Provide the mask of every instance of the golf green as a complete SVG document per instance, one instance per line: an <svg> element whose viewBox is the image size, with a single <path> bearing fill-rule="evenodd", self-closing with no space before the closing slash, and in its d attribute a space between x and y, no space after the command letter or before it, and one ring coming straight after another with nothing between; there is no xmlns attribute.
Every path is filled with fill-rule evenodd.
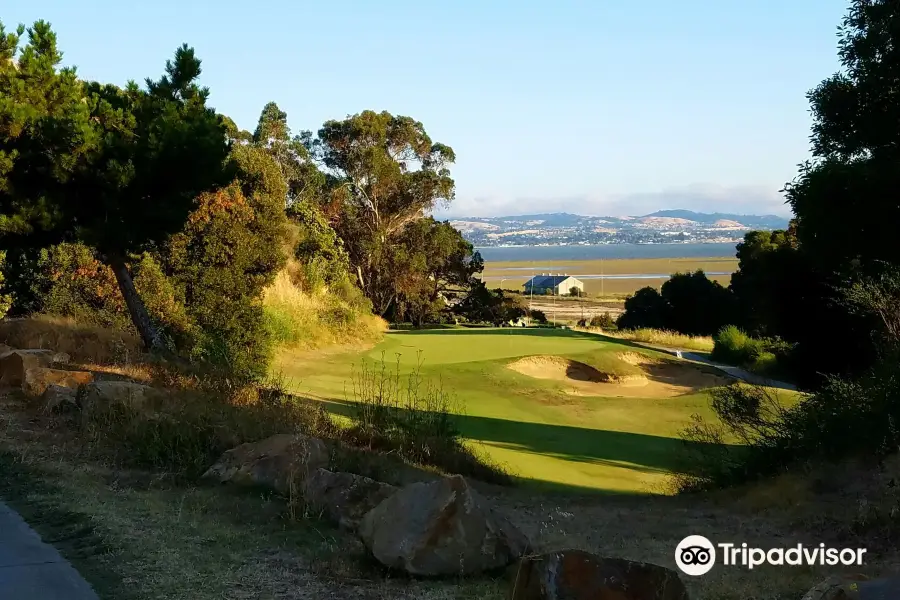
<svg viewBox="0 0 900 600"><path fill-rule="evenodd" d="M364 364L400 376L401 384L412 371L451 394L458 409L460 429L465 437L530 485L595 491L663 493L669 490L670 475L678 470L684 444L678 435L695 413L709 416L708 397L695 377L682 388L670 386L667 373L645 370L649 384L628 385L629 377L640 379L642 360L667 365L662 355L623 342L563 329L461 329L391 332L377 346L363 351L342 349L300 353L281 351L275 366L293 392L328 402L331 409L338 413L354 400L354 386ZM596 383L598 374L608 374L611 382Z"/></svg>

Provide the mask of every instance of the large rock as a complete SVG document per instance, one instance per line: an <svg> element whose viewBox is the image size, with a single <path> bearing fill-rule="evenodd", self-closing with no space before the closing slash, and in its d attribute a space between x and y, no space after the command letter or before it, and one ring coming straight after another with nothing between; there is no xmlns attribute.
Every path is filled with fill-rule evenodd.
<svg viewBox="0 0 900 600"><path fill-rule="evenodd" d="M319 439L299 434L278 434L258 442L246 443L224 453L214 465L207 470L203 477L223 482L266 487L287 495L295 491L302 493L302 483L309 474L319 469L326 469L329 465L329 453L325 444Z"/></svg>
<svg viewBox="0 0 900 600"><path fill-rule="evenodd" d="M80 406L83 412L88 413L96 409L101 409L116 405L122 405L139 411L150 410L152 406L162 395L160 391L150 386L126 381L97 381L84 386L80 401Z"/></svg>
<svg viewBox="0 0 900 600"><path fill-rule="evenodd" d="M503 567L521 556L528 547L528 539L489 505L488 501L472 489L463 477L457 475L432 482L411 484L393 494L365 515L359 527L360 537L376 559L386 566L413 574L429 576L469 574Z"/></svg>
<svg viewBox="0 0 900 600"><path fill-rule="evenodd" d="M597 556L580 550L564 550L543 555L523 558L515 571L511 600L688 600L688 594L681 580L674 571L658 565Z"/></svg>
<svg viewBox="0 0 900 600"><path fill-rule="evenodd" d="M11 386L21 386L25 379L26 372L30 369L42 367L49 367L55 363L69 362L68 355L43 349L29 349L27 350L11 350L0 355L0 384Z"/></svg>
<svg viewBox="0 0 900 600"><path fill-rule="evenodd" d="M46 389L41 397L43 405L44 411L48 413L53 412L62 412L68 409L77 409L77 390L72 388L59 385L51 384Z"/></svg>
<svg viewBox="0 0 900 600"><path fill-rule="evenodd" d="M395 486L355 474L342 472L332 472L325 469L317 469L304 481L304 499L312 508L321 510L330 519L343 528L353 530L357 528L364 515L398 490Z"/></svg>
<svg viewBox="0 0 900 600"><path fill-rule="evenodd" d="M802 600L878 600L884 598L900 598L900 577L891 577L872 579L860 574L854 574L830 577L813 588L803 596Z"/></svg>
<svg viewBox="0 0 900 600"><path fill-rule="evenodd" d="M35 398L40 397L50 385L62 386L72 388L77 388L82 385L88 384L93 381L93 374L85 371L72 371L39 367L27 369L22 385L22 389L26 395Z"/></svg>

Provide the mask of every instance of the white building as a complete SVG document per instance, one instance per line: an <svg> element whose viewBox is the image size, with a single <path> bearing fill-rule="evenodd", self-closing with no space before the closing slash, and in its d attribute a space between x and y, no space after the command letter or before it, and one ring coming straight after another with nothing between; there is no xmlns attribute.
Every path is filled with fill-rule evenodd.
<svg viewBox="0 0 900 600"><path fill-rule="evenodd" d="M572 288L577 288L581 295L584 291L584 286L583 282L574 277L563 274L544 274L533 277L525 283L525 294L546 294L551 293L555 295L569 295Z"/></svg>

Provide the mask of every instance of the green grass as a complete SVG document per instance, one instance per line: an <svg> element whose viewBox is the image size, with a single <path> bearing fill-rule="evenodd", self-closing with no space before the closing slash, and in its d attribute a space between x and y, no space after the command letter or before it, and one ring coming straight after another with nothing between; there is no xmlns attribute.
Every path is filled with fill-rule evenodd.
<svg viewBox="0 0 900 600"><path fill-rule="evenodd" d="M569 395L563 382L529 377L507 369L507 364L520 357L534 355L556 355L583 362L604 371L630 375L636 368L617 359L618 353L638 350L629 344L572 331L548 329L451 329L447 330L392 332L373 348L364 352L301 353L285 351L275 364L294 392L321 399L334 414L351 415L352 378L363 360L398 363L402 375L418 367L422 375L439 382L445 390L451 390L460 406L459 427L466 438L481 445L491 458L534 486L617 492L668 492L669 474L679 469L682 444L679 434L694 412L711 418L706 393L694 393L672 398L598 397Z"/></svg>

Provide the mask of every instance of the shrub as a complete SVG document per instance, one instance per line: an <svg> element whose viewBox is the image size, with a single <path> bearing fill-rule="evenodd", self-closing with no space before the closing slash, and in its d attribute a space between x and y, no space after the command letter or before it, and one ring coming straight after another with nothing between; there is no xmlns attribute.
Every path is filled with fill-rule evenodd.
<svg viewBox="0 0 900 600"><path fill-rule="evenodd" d="M534 322L541 324L546 324L548 321L546 314L540 310L529 310L529 315Z"/></svg>
<svg viewBox="0 0 900 600"><path fill-rule="evenodd" d="M611 330L616 329L616 323L608 311L602 314L595 315L590 319L590 327L597 327L606 330Z"/></svg>
<svg viewBox="0 0 900 600"><path fill-rule="evenodd" d="M451 473L467 475L483 481L507 484L511 481L507 473L465 444L458 429L455 416L460 408L450 394L440 386L424 379L421 374L421 360L408 376L402 377L400 373L399 358L394 368L390 369L383 359L377 364L362 363L353 378L353 415L356 422L346 435L356 445L394 454L409 462L434 466Z"/></svg>
<svg viewBox="0 0 900 600"><path fill-rule="evenodd" d="M739 328L731 324L721 329L714 339L714 345L711 355L713 360L735 365L743 365L752 363L765 348L764 342L752 338Z"/></svg>
<svg viewBox="0 0 900 600"><path fill-rule="evenodd" d="M175 476L193 479L199 476L224 452L242 443L257 441L278 433L302 433L323 437L336 436L337 429L320 404L301 401L286 394L276 381L269 387L230 388L217 381L205 379L200 389L181 393L176 401L168 404L152 419L138 410L124 405L112 405L92 411L82 425L87 438L112 454L114 459L124 464L161 471Z"/></svg>
<svg viewBox="0 0 900 600"><path fill-rule="evenodd" d="M853 381L833 377L816 393L787 408L779 397L768 388L742 385L734 385L712 391L712 406L721 424L706 423L699 419L681 436L691 441L719 442L715 457L694 457L701 474L685 487L721 487L775 474L799 462L819 460L834 461L857 457L867 460L877 460L896 450L900 444L900 377L897 367L897 355L884 356L865 376ZM737 439L743 446L729 449L721 443Z"/></svg>

